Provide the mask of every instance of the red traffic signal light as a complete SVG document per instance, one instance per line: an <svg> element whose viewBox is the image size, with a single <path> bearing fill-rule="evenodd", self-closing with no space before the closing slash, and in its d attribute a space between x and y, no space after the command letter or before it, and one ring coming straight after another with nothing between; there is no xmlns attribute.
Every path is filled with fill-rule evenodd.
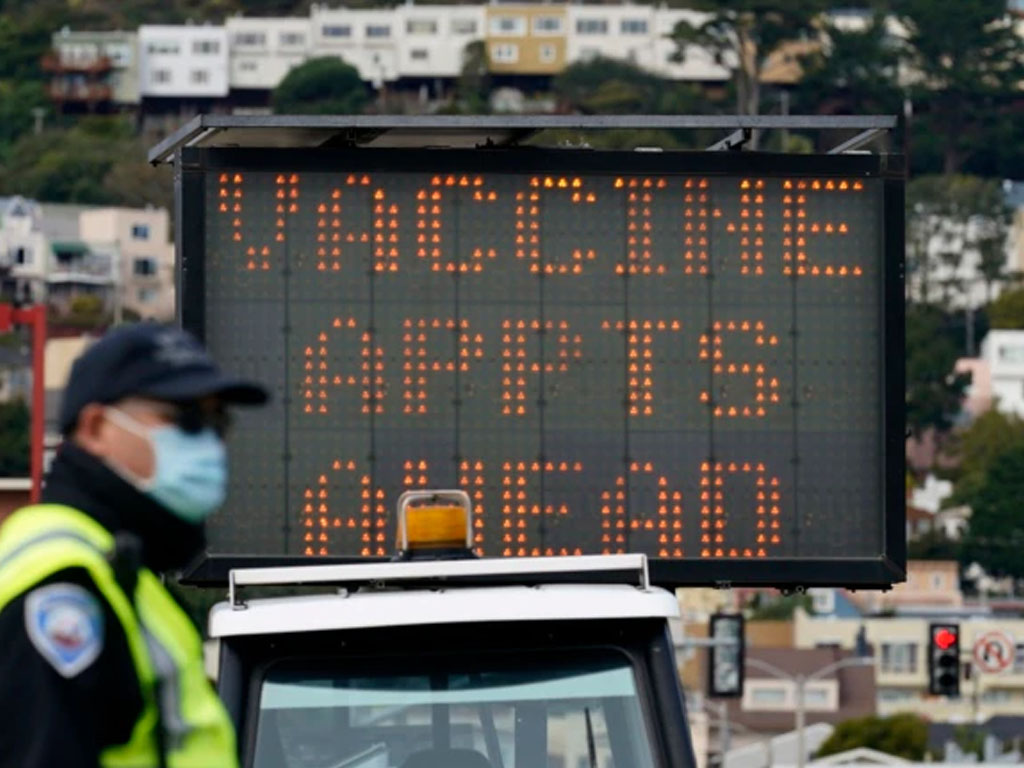
<svg viewBox="0 0 1024 768"><path fill-rule="evenodd" d="M942 650L948 650L957 643L958 637L957 632L947 627L943 627L936 629L933 635L933 641L938 648Z"/></svg>
<svg viewBox="0 0 1024 768"><path fill-rule="evenodd" d="M932 624L929 628L930 645L928 654L929 694L955 697L959 695L960 673L961 668L960 659L959 626L955 624Z"/></svg>

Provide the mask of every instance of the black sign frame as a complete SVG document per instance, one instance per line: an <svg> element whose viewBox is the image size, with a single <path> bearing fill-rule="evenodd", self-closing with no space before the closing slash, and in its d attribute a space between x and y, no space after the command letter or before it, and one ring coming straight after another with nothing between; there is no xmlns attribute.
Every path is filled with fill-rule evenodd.
<svg viewBox="0 0 1024 768"><path fill-rule="evenodd" d="M520 173L527 172L736 175L758 174L879 178L882 182L883 230L883 267L880 281L882 401L882 440L883 550L878 557L650 560L651 581L669 587L698 586L737 586L887 588L905 578L906 562L904 476L904 204L905 164L903 155L865 154L790 155L746 152L633 152L527 148L435 149L386 149L325 147L292 149L185 147L178 149L175 165L178 321L185 328L204 339L206 326L204 252L205 181L216 170L293 172L316 171L337 167L354 172L387 172ZM310 563L310 558L294 556L254 556L211 554L197 562L186 572L186 581L196 584L224 583L231 567ZM316 563L366 562L368 558L320 557Z"/></svg>

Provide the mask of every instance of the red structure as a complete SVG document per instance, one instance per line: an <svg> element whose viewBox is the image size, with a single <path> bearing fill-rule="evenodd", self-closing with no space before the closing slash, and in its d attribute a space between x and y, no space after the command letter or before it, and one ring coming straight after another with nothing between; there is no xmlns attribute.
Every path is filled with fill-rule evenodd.
<svg viewBox="0 0 1024 768"><path fill-rule="evenodd" d="M10 305L0 304L0 332L10 332L15 326L28 325L32 326L33 346L33 385L31 415L31 474L32 484L31 499L32 503L38 503L41 495L43 468L43 454L45 409L44 355L47 331L46 308L43 304L24 308L16 308Z"/></svg>

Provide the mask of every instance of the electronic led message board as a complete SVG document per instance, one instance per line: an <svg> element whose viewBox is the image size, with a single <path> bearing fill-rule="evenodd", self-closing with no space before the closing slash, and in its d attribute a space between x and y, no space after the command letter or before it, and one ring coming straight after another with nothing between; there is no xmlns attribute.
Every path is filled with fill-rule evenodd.
<svg viewBox="0 0 1024 768"><path fill-rule="evenodd" d="M227 368L259 378L272 388L275 401L262 411L240 414L234 437L229 504L210 523L210 552L337 557L388 557L395 549L395 502L406 488L463 488L475 500L475 547L486 557L646 552L655 576L672 583L887 583L900 577L902 522L902 384L902 182L874 156L771 156L750 154L444 150L210 150L184 150L179 191L183 228L182 317Z"/></svg>

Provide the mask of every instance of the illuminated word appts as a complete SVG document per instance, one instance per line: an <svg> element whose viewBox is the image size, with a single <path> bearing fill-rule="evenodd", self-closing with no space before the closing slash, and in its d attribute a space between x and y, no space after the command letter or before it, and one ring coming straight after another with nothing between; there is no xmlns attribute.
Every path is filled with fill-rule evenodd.
<svg viewBox="0 0 1024 768"><path fill-rule="evenodd" d="M300 390L304 414L331 415L332 392L349 389L359 394L347 407L362 414L383 414L399 408L413 426L417 417L431 414L430 379L449 378L457 371L470 383L486 375L500 376L500 398L493 403L494 413L514 417L525 416L542 406L530 392L542 375L553 385L574 366L583 369L594 361L584 359L584 339L609 331L625 332L625 397L628 416L648 419L657 415L657 362L690 349L699 360L693 370L693 381L702 381L701 370L711 373L712 389L695 389L688 393L677 381L674 391L685 396L683 407L706 408L717 418L762 418L781 401L781 371L772 370L768 363L780 338L759 320L715 321L710 329L687 329L680 320L604 321L596 328L579 329L567 320L504 319L487 329L472 327L469 320L437 317L387 318L401 326L401 349L388 349L379 345L375 331L362 327L356 317L337 317L305 348ZM729 334L747 334L756 349L765 348L760 357L736 359L727 354ZM745 399L727 387L714 387L715 381L747 379L749 394ZM531 351L531 343L542 334L548 341L551 353L542 360ZM332 354L332 350L357 350L357 355ZM490 361L500 359L498 370Z"/></svg>

